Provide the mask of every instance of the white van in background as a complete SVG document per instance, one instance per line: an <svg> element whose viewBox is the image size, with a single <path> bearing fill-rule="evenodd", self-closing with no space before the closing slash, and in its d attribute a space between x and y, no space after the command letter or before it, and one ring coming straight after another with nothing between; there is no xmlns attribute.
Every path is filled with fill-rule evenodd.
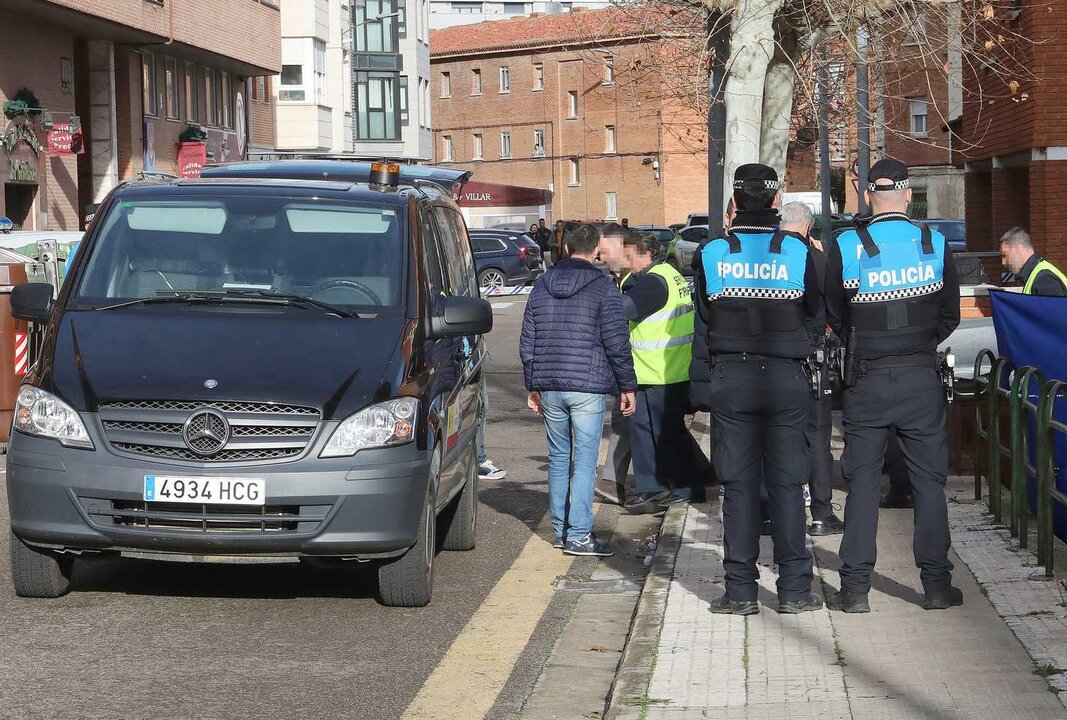
<svg viewBox="0 0 1067 720"><path fill-rule="evenodd" d="M815 217L819 217L822 213L822 193L819 191L800 191L796 192L783 192L781 198L781 206L793 202L798 202L807 205ZM831 213L838 213L841 211L831 199Z"/></svg>

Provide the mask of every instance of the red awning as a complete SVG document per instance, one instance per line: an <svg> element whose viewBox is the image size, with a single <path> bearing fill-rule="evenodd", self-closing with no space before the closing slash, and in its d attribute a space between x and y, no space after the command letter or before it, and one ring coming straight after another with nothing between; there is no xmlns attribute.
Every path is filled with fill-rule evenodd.
<svg viewBox="0 0 1067 720"><path fill-rule="evenodd" d="M551 205L552 195L551 191L534 188L470 181L464 185L462 192L454 197L458 205L466 207L525 207L546 205Z"/></svg>

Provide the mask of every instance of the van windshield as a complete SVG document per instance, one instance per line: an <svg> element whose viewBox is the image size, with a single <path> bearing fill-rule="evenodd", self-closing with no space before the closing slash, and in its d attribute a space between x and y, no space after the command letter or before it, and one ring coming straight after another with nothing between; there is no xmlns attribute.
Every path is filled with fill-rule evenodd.
<svg viewBox="0 0 1067 720"><path fill-rule="evenodd" d="M334 202L311 198L245 196L241 197L122 201L107 215L74 298L80 308L105 307L123 301L197 292L299 295L334 306L370 309L399 307L405 259L401 215L395 208Z"/></svg>

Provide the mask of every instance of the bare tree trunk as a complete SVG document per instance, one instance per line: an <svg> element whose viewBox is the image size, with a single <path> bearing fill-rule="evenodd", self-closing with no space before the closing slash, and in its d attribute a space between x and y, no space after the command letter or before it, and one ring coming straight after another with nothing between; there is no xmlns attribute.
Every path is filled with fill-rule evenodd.
<svg viewBox="0 0 1067 720"><path fill-rule="evenodd" d="M741 164L759 162L761 157L760 148L763 124L764 95L769 65L775 54L774 18L785 0L739 0L734 8L731 26L731 65L725 91L727 131L724 195L728 197L734 172Z"/></svg>
<svg viewBox="0 0 1067 720"><path fill-rule="evenodd" d="M775 169L780 179L784 179L786 169L796 77L796 72L793 59L796 55L797 43L795 36L791 34L779 41L779 46L768 68L766 77L763 102L760 153L760 162Z"/></svg>

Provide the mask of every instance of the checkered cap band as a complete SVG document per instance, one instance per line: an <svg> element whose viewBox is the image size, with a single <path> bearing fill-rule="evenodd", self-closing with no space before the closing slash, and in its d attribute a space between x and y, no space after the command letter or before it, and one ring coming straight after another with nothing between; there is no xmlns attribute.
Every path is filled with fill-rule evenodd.
<svg viewBox="0 0 1067 720"><path fill-rule="evenodd" d="M843 287L846 289L858 289L860 285L860 282L857 278L852 280L843 280Z"/></svg>
<svg viewBox="0 0 1067 720"><path fill-rule="evenodd" d="M754 186L758 187L762 185L764 189L778 190L781 186L780 181L774 180L742 179L742 180L733 180L733 189L738 190L742 189L748 186Z"/></svg>
<svg viewBox="0 0 1067 720"><path fill-rule="evenodd" d="M910 187L910 180L906 178L902 180L894 181L892 185L878 185L874 182L868 182L868 190L873 192L882 191L897 191L906 189Z"/></svg>
<svg viewBox="0 0 1067 720"><path fill-rule="evenodd" d="M853 303L876 303L923 296L935 293L941 290L943 286L943 281L938 281L931 284L914 288L879 292L859 293L850 301Z"/></svg>
<svg viewBox="0 0 1067 720"><path fill-rule="evenodd" d="M755 288L726 288L720 293L709 295L709 300L713 301L718 299L729 298L756 299L783 300L797 300L803 297L803 290L790 290Z"/></svg>

